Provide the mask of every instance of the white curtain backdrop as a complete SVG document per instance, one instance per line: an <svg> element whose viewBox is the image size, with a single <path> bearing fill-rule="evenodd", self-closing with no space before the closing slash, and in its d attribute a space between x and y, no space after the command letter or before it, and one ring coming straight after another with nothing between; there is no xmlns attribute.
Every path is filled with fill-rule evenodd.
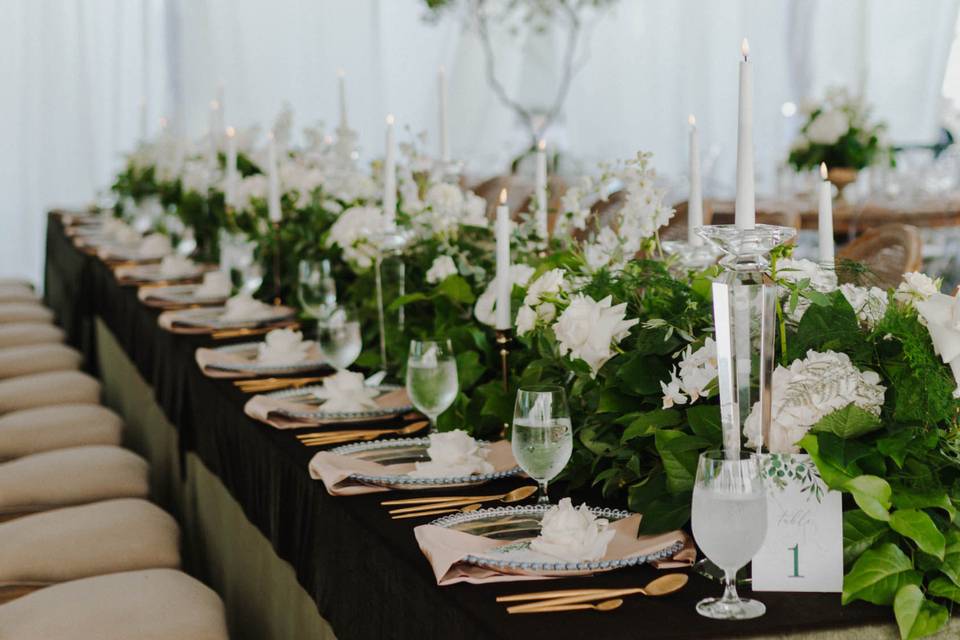
<svg viewBox="0 0 960 640"><path fill-rule="evenodd" d="M384 115L391 113L411 132L428 131L430 145L436 146L437 101L436 70L444 64L449 78L451 147L475 175L498 172L527 142L513 114L495 99L485 79L483 54L478 37L453 12L435 24L424 21L421 0L0 0L0 135L8 151L0 156L0 274L20 273L38 279L42 262L44 213L51 205L87 203L108 182L140 132L139 103L146 98L149 129L154 132L161 114L195 136L207 130L209 102L224 83L226 123L237 126L270 122L286 101L293 105L297 124L337 122L335 70L346 71L350 124L360 132L361 153L366 159L381 153ZM940 92L960 0L928 0L924 2L765 0L621 0L609 12L589 21L589 42L560 121L547 133L570 167L587 169L598 160L630 157L640 149L653 151L659 173L678 182L686 167L686 115L696 114L709 167L708 188L718 195L731 192L735 162L737 67L741 37L749 37L755 69L754 119L759 188L770 185L797 123L781 116L782 103L820 95L827 86L842 84L863 93L889 125L894 142L924 142L935 138L940 118ZM557 81L563 33L512 33L503 28L492 32L498 75L508 93L526 103L548 101Z"/></svg>

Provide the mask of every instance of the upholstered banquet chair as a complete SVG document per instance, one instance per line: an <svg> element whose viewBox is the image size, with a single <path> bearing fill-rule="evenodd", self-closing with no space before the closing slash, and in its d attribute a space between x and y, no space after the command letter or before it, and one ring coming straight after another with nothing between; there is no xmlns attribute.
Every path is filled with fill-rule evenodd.
<svg viewBox="0 0 960 640"><path fill-rule="evenodd" d="M0 416L0 462L40 452L89 445L120 445L124 424L120 416L106 407L93 404L64 404L16 411Z"/></svg>
<svg viewBox="0 0 960 640"><path fill-rule="evenodd" d="M530 181L520 177L511 175L502 175L489 178L471 187L472 192L485 199L487 203L487 213L489 218L494 219L496 209L499 204L499 198L502 189L506 188L508 198L507 202L512 218L516 217L530 199L534 190L534 186Z"/></svg>
<svg viewBox="0 0 960 640"><path fill-rule="evenodd" d="M0 304L0 323L25 322L52 322L54 317L52 311L43 305L36 302L5 302Z"/></svg>
<svg viewBox="0 0 960 640"><path fill-rule="evenodd" d="M0 379L54 371L78 370L83 360L81 353L75 349L62 344L54 343L22 346L6 348L0 348Z"/></svg>
<svg viewBox="0 0 960 640"><path fill-rule="evenodd" d="M147 569L180 567L179 528L175 520L162 509L143 499L116 499L85 505L58 509L26 516L0 524L0 601L21 595L30 587L34 589L51 584L106 574Z"/></svg>
<svg viewBox="0 0 960 640"><path fill-rule="evenodd" d="M0 638L15 638L19 640L228 640L223 603L214 591L183 573L170 569L151 569L93 577L50 586L0 606Z"/></svg>
<svg viewBox="0 0 960 640"><path fill-rule="evenodd" d="M903 273L920 270L922 266L922 242L916 227L897 223L871 228L837 251L837 259L839 263L838 274L840 281L884 288L896 288L901 281ZM867 268L867 272L851 269L843 268L842 260L858 262Z"/></svg>
<svg viewBox="0 0 960 640"><path fill-rule="evenodd" d="M39 303L40 300L38 294L31 287L21 284L0 284L0 303Z"/></svg>
<svg viewBox="0 0 960 640"><path fill-rule="evenodd" d="M97 445L68 448L34 454L0 464L0 519L9 520L29 513L119 498L145 498L148 494L148 464L143 458L121 447Z"/></svg>
<svg viewBox="0 0 960 640"><path fill-rule="evenodd" d="M50 405L80 403L98 403L101 395L101 386L99 381L84 373L77 371L56 371L20 376L0 381L0 415L8 412Z"/></svg>
<svg viewBox="0 0 960 640"><path fill-rule="evenodd" d="M27 322L25 323L12 323L0 324L0 349L18 346L53 343L62 343L65 338L64 330L54 325L46 322Z"/></svg>

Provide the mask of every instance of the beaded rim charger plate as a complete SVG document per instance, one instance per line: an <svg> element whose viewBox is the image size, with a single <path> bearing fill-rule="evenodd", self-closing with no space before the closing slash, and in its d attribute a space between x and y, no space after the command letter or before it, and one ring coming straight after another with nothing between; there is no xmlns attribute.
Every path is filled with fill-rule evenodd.
<svg viewBox="0 0 960 640"><path fill-rule="evenodd" d="M415 408L409 403L403 405L357 411L328 411L323 409L319 403L318 408L307 410L297 410L280 407L273 410L277 414L292 418L326 421L341 420L376 419L407 413ZM313 393L325 389L321 384L272 392L264 395L272 398L312 404L321 402ZM379 391L379 396L404 388L398 385L386 384L381 384L373 387Z"/></svg>
<svg viewBox="0 0 960 640"><path fill-rule="evenodd" d="M203 304L207 305L222 304L229 296L199 296L195 293L201 285L197 284L183 284L181 285L175 285L151 287L145 292L145 297L175 304L188 305Z"/></svg>
<svg viewBox="0 0 960 640"><path fill-rule="evenodd" d="M389 466L429 461L427 452L430 442L428 437L385 440L345 445L332 449L330 453L352 457ZM393 489L410 490L429 488L447 488L479 485L493 480L515 476L521 472L519 465L506 470L464 476L412 477L405 473L374 475L355 473L350 475L349 479L360 483ZM477 441L483 444L489 444L483 441Z"/></svg>
<svg viewBox="0 0 960 640"><path fill-rule="evenodd" d="M222 318L225 308L221 306L217 307L193 308L172 312L171 320L174 324L215 329L244 328L261 326L287 319L295 316L295 310L285 306L270 306L255 316L241 319L229 320Z"/></svg>
<svg viewBox="0 0 960 640"><path fill-rule="evenodd" d="M442 517L431 523L437 526L510 543L480 554L471 554L464 557L462 562L507 574L538 576L579 576L615 570L671 557L683 548L683 541L652 553L627 554L622 557L592 561L562 561L530 550L530 541L539 535L543 516L553 505L521 505L489 508L471 512L454 514ZM590 511L599 518L604 518L612 522L626 518L634 514L623 510L590 507Z"/></svg>
<svg viewBox="0 0 960 640"><path fill-rule="evenodd" d="M321 357L307 358L301 361L289 364L266 364L257 362L258 348L262 342L250 342L223 346L214 348L213 351L245 358L245 362L219 362L209 366L213 368L228 371L252 372L262 374L281 374L315 370L327 367L325 360Z"/></svg>

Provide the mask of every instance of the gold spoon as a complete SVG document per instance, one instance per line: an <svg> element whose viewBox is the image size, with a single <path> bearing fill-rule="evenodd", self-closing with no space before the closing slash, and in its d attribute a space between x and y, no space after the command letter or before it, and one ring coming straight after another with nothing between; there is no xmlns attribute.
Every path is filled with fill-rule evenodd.
<svg viewBox="0 0 960 640"><path fill-rule="evenodd" d="M389 510L390 515L419 511L427 509L433 509L458 506L475 502L482 502L496 500L496 498L480 500L476 498L467 497L465 498L452 498L444 502L438 502L423 504L411 507ZM513 490L499 497L499 502L507 504L522 501L537 491L538 486L532 485L527 485Z"/></svg>
<svg viewBox="0 0 960 640"><path fill-rule="evenodd" d="M476 503L459 508L439 509L427 511L422 511L414 513L408 513L390 516L395 520L411 518L434 515L440 515L449 513L460 512L466 513L475 511L481 508L482 504Z"/></svg>
<svg viewBox="0 0 960 640"><path fill-rule="evenodd" d="M617 598L600 602L595 604L589 603L552 606L547 605L537 608L521 611L510 611L510 613L541 613L558 612L580 610L594 610L602 612L612 611L623 605L623 599Z"/></svg>
<svg viewBox="0 0 960 640"><path fill-rule="evenodd" d="M424 428L428 424L424 421L413 423L400 429L376 430L368 430L361 432L332 432L326 437L318 437L310 439L301 439L300 441L304 446L311 447L322 446L354 441L363 441L372 440L378 437L386 435L395 435L399 436L412 434Z"/></svg>
<svg viewBox="0 0 960 640"><path fill-rule="evenodd" d="M525 497L531 495L539 488L535 485L528 485L523 487L519 487L505 494L497 494L481 496L438 496L387 500L380 503L384 506L392 506L414 504L443 503L459 499L470 499L470 501L487 501L504 499L509 496L514 496L522 494Z"/></svg>
<svg viewBox="0 0 960 640"><path fill-rule="evenodd" d="M517 613L546 606L552 606L587 603L591 601L638 594L654 597L664 596L682 589L687 584L689 577L684 574L673 573L656 578L642 588L632 588L617 590L612 590L585 595L572 595L565 597L541 600L536 602L513 606L508 608L508 613ZM519 599L513 596L514 600Z"/></svg>

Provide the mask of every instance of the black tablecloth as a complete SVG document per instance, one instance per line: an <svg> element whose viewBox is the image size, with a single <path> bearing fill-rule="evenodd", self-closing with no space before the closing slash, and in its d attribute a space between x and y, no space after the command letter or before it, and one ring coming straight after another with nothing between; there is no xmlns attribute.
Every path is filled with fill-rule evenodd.
<svg viewBox="0 0 960 640"><path fill-rule="evenodd" d="M178 428L182 448L193 452L216 474L242 507L247 517L271 542L278 555L292 564L298 579L341 640L381 638L542 638L582 640L586 638L714 638L772 634L891 621L892 611L861 603L841 608L838 594L760 594L768 613L758 620L736 623L709 621L694 613L694 603L705 595L719 595L720 587L695 575L682 593L661 600L633 596L615 613L578 612L546 615L507 615L503 606L493 602L496 595L532 590L533 582L439 587L411 532L416 520L391 521L379 503L386 494L333 498L306 470L313 451L299 444L292 432L276 430L246 417L241 408L247 397L230 382L206 378L194 363L194 349L210 342L209 338L175 335L159 329L156 312L139 303L135 288L119 286L106 264L75 249L57 216L49 216L44 297L68 332L69 340L93 359L93 316L101 317L154 391L170 422ZM641 586L658 573L644 566L592 578L535 583L537 588ZM516 485L503 482L490 487L491 492Z"/></svg>

